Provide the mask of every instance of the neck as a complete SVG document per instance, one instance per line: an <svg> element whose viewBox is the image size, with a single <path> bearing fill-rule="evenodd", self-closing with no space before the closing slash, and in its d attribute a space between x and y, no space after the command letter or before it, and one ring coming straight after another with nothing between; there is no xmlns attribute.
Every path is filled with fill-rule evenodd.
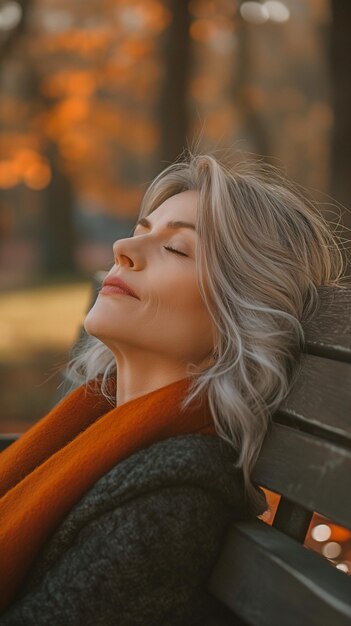
<svg viewBox="0 0 351 626"><path fill-rule="evenodd" d="M133 365L130 361L126 361L119 358L117 364L116 406L119 406L129 401L172 383L187 377L186 366L171 366L159 361L156 363L154 358L150 362L146 359Z"/></svg>

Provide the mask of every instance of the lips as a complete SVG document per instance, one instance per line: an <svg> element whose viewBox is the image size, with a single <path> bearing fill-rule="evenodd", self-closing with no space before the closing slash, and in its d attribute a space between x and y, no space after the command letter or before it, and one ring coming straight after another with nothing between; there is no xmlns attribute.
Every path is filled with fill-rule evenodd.
<svg viewBox="0 0 351 626"><path fill-rule="evenodd" d="M127 283L126 283L121 279L115 276L107 276L103 282L103 287L108 286L117 287L121 289L127 293L129 295L138 299L140 299L135 292L131 289Z"/></svg>

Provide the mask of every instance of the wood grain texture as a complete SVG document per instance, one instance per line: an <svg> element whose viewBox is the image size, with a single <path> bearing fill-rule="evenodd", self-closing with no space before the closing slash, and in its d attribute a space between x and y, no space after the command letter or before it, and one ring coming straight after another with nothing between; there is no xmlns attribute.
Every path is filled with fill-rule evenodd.
<svg viewBox="0 0 351 626"><path fill-rule="evenodd" d="M351 363L333 361L318 356L303 354L301 360L299 374L290 393L281 404L273 419L278 422L287 424L328 439L351 447Z"/></svg>
<svg viewBox="0 0 351 626"><path fill-rule="evenodd" d="M351 286L338 287L332 286L319 286L317 290L320 300L318 309L313 318L309 321L301 324L305 333L306 345L306 352L338 360L343 360L351 363Z"/></svg>
<svg viewBox="0 0 351 626"><path fill-rule="evenodd" d="M351 529L351 450L297 430L282 425L274 424L262 448L261 453L253 471L252 478L257 484L284 495L291 501L302 506L311 511L316 511L337 523Z"/></svg>

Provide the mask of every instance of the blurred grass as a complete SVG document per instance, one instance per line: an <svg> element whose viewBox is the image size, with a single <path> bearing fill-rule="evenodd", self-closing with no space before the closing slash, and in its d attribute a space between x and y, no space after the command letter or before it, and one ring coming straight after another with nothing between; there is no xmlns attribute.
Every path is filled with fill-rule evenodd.
<svg viewBox="0 0 351 626"><path fill-rule="evenodd" d="M62 379L59 369L63 367L69 356L69 351L77 338L91 299L91 281L84 281L71 284L53 284L33 287L1 293L0 298L0 432L22 432L47 413L54 404L57 388Z"/></svg>

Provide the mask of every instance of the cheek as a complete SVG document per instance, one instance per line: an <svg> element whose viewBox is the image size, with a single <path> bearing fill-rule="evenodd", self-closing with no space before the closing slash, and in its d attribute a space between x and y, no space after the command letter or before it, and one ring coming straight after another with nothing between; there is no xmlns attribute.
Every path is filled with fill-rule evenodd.
<svg viewBox="0 0 351 626"><path fill-rule="evenodd" d="M154 314L152 323L157 326L160 332L164 333L172 331L173 336L188 342L193 345L210 340L212 343L212 321L206 306L201 297L197 282L196 277L187 277L181 281L169 283L162 293L159 293L158 302Z"/></svg>
<svg viewBox="0 0 351 626"><path fill-rule="evenodd" d="M155 297L154 304L159 314L169 312L167 313L188 316L192 313L199 314L204 307L198 287L196 277L192 273L174 277L169 276L167 283L154 292Z"/></svg>

